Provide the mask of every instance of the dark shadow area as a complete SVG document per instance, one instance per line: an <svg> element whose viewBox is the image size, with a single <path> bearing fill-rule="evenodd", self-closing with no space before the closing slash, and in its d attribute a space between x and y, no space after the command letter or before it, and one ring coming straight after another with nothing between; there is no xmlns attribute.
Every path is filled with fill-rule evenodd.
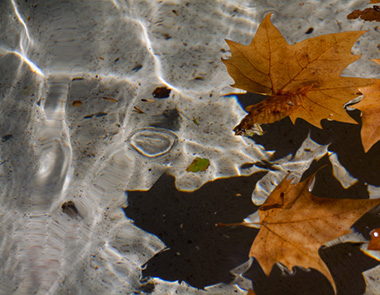
<svg viewBox="0 0 380 295"><path fill-rule="evenodd" d="M153 116L150 120L151 120L150 126L155 127L164 128L173 131L178 131L180 127L180 117L179 113L177 109L168 109L163 112L162 115L157 115Z"/></svg>
<svg viewBox="0 0 380 295"><path fill-rule="evenodd" d="M158 254L148 262L146 268L143 272L144 276L156 277L171 281L180 280L198 288L221 282L230 283L233 279L230 270L247 261L250 247L258 230L241 226L225 227L216 227L217 222L228 223L242 222L244 218L258 209L251 202L251 195L257 180L263 177L265 173L258 173L248 177L237 177L217 180L206 184L201 188L193 193L181 192L176 190L173 176L163 175L148 192L128 191L128 206L125 210L125 215L134 220L136 225L144 230L157 236L166 244L169 250Z"/></svg>
<svg viewBox="0 0 380 295"><path fill-rule="evenodd" d="M325 145L329 144L328 150L337 154L340 162L353 177L357 178L359 182L380 186L380 156L380 142L377 143L365 154L362 144L360 135L361 125L360 111L355 110L347 112L359 124L351 124L335 121L321 120L322 129L318 128L301 119L297 119L294 125L288 117L274 123L262 125L263 135L255 135L251 138L258 144L264 146L266 150L275 150L272 160L280 159L290 154L294 155L309 133L312 139L319 144ZM241 95L237 95L239 101L243 108L261 101L265 98L265 96L248 93Z"/></svg>
<svg viewBox="0 0 380 295"><path fill-rule="evenodd" d="M301 179L304 179L319 169L312 192L315 196L333 198L355 198L364 199L368 198L367 183L373 185L380 186L380 143L375 144L368 153L364 153L360 136L361 125L360 110L348 111L350 116L356 120L358 124L350 124L334 121L322 120L321 124L323 129L318 128L298 118L294 125L288 117L272 124L262 125L264 132L263 136L255 135L251 138L257 143L263 145L266 149L275 151L272 160L282 158L290 154L294 155L309 133L312 140L320 144L329 145L328 150L337 154L340 162L354 178L359 180L346 190L333 175L331 164L327 155L318 161L314 161ZM279 267L275 266L269 277L265 276L256 260L245 276L251 279L256 293L265 295L274 294L278 295L329 294L334 294L332 287L326 278L316 270L306 271L296 266L294 274L283 274ZM339 295L362 295L365 291L365 283L362 272L377 266L379 262L363 253L357 244L346 243L320 249L320 256L327 264L335 280ZM363 234L365 238L369 239L371 230L380 226L380 217L375 208L358 220L354 225L356 230ZM260 102L265 97L248 93L244 95L239 95L238 99L243 107Z"/></svg>
<svg viewBox="0 0 380 295"><path fill-rule="evenodd" d="M320 256L327 265L335 281L339 295L360 295L365 293L365 281L361 273L380 264L380 262L377 261L364 254L359 248L359 244L349 243L344 243L326 248L321 248L319 252Z"/></svg>
<svg viewBox="0 0 380 295"><path fill-rule="evenodd" d="M368 199L369 195L367 190L367 186L363 183L358 181L347 189L345 189L337 179L333 175L333 170L331 162L329 160L327 155L318 161L314 161L310 166L308 170L304 173L301 180L305 179L312 174L316 172L314 186L313 184L312 192L315 196L320 197L328 198L347 199Z"/></svg>
<svg viewBox="0 0 380 295"><path fill-rule="evenodd" d="M256 260L255 259L250 269L244 276L252 280L254 289L257 295L330 295L334 294L333 289L327 279L322 274L315 270L305 270L298 267L295 267L292 274L288 273L283 273L280 268L276 265L272 268L271 274L267 277Z"/></svg>
<svg viewBox="0 0 380 295"><path fill-rule="evenodd" d="M317 295L333 295L334 291L329 281L319 272L313 269L306 270L298 267L293 268L293 273L282 272L276 264L268 277L264 274L258 262L255 260L252 266L244 276L252 280L255 291L257 295ZM327 248L321 248L319 254L330 270L335 281L338 293L336 295L362 295L365 290L365 281L361 273L378 265L379 262L365 255L359 248L357 244L345 243Z"/></svg>
<svg viewBox="0 0 380 295"><path fill-rule="evenodd" d="M217 222L228 223L239 222L258 209L251 202L251 194L257 181L263 177L266 173L258 173L251 176L220 179L208 183L194 193L180 192L176 190L173 176L163 175L149 192L128 191L128 206L125 210L126 215L134 220L136 225L148 232L156 235L167 245L168 250L158 254L148 262L143 272L144 278L155 277L170 281L183 281L199 289L219 282L230 283L233 279L230 270L247 261L249 250L258 230L241 226L227 227L216 227ZM299 119L293 124L288 117L274 124L262 125L265 134L252 136L252 140L270 150L275 151L271 161L282 158L290 154L294 155L308 135L318 144L329 145L328 150L337 154L339 160L352 176L359 180L346 190L333 175L331 163L327 155L318 161L314 161L304 174L303 179L318 170L312 193L318 197L339 198L368 198L367 183L380 185L380 160L377 156L380 152L380 144L377 144L365 155L360 139L360 112L350 110L349 114L358 121L357 125L325 120L321 122L323 130ZM254 290L257 294L270 295L333 295L333 289L329 281L318 271L295 267L292 274L283 271L276 265L268 278L255 259L253 265L245 276L253 281ZM365 255L356 244L346 243L327 248L323 246L320 250L320 256L325 261L334 277L339 295L362 295L366 286L361 272L376 266L379 262ZM355 223L355 228L369 240L369 233L373 228L380 227L380 216L373 212L365 215ZM263 96L248 94L238 96L243 107L262 101ZM270 170L276 168L269 162L245 163L242 169L255 165Z"/></svg>
<svg viewBox="0 0 380 295"><path fill-rule="evenodd" d="M367 240L371 240L371 235L370 233L373 229L380 228L380 205L373 208L356 221L353 226L354 230L355 230L363 235Z"/></svg>

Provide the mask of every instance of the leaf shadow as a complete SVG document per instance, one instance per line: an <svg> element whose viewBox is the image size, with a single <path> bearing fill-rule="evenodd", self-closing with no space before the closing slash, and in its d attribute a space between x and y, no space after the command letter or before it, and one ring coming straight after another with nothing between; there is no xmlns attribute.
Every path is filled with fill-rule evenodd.
<svg viewBox="0 0 380 295"><path fill-rule="evenodd" d="M359 124L352 124L335 121L323 120L321 122L322 129L316 127L301 119L297 119L294 125L288 117L271 124L261 125L264 131L264 135L255 135L251 137L252 140L261 145L267 150L274 150L272 161L282 158L290 154L294 155L297 151L309 133L312 140L321 145L329 145L328 150L337 154L340 163L350 174L360 182L380 186L380 156L380 141L373 146L367 153L365 153L361 142L360 132L361 128L361 119L359 110L353 110L347 112ZM237 95L239 102L243 108L249 105L255 104L265 99L265 96L251 93Z"/></svg>
<svg viewBox="0 0 380 295"><path fill-rule="evenodd" d="M321 257L327 265L337 285L338 295L359 295L364 294L366 286L362 273L363 272L380 264L378 261L364 254L359 248L359 244L351 243L344 243L320 249L319 253Z"/></svg>
<svg viewBox="0 0 380 295"><path fill-rule="evenodd" d="M277 265L274 266L269 276L265 275L258 262L254 260L252 267L243 275L247 278L251 279L253 283L254 289L257 295L333 295L334 291L328 280L319 272L313 269L306 270L298 267L293 268L293 272L284 271ZM321 247L319 254L329 268L334 278L337 287L338 295L362 295L365 290L365 281L361 273L380 264L379 262L367 256L359 249L358 244L348 243L344 243L329 247Z"/></svg>
<svg viewBox="0 0 380 295"><path fill-rule="evenodd" d="M128 191L128 206L124 210L127 217L134 220L135 225L146 231L155 235L166 244L168 250L159 253L146 263L143 273L143 277L157 277L170 281L184 281L194 287L201 289L207 286L221 282L230 283L234 278L230 271L248 260L249 249L258 230L245 227L216 227L216 222L233 223L240 222L246 217L257 210L251 200L251 195L256 182L265 175L265 171L251 175L220 179L207 183L195 192L182 192L176 190L173 177L164 173L149 191Z"/></svg>
<svg viewBox="0 0 380 295"><path fill-rule="evenodd" d="M252 280L254 289L257 295L302 295L306 294L311 295L333 295L333 290L328 280L319 272L313 269L307 270L297 267L293 268L293 273L283 272L277 264L273 267L269 277L267 277L256 260L255 259L249 271L244 274L244 276Z"/></svg>

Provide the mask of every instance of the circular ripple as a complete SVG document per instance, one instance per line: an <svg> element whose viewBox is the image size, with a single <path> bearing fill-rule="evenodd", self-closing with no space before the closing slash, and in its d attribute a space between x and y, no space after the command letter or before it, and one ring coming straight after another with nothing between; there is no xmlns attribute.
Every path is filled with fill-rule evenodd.
<svg viewBox="0 0 380 295"><path fill-rule="evenodd" d="M152 158L160 156L167 154L178 141L176 134L171 131L166 129L149 127L147 128L141 129L134 132L130 138L130 143L135 149L138 153L146 157Z"/></svg>

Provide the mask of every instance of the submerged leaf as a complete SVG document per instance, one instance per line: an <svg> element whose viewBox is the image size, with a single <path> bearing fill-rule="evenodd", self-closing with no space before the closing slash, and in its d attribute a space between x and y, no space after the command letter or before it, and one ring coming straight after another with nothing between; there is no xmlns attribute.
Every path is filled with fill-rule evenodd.
<svg viewBox="0 0 380 295"><path fill-rule="evenodd" d="M330 281L336 293L335 283L329 270L318 254L319 248L327 242L352 232L350 228L360 217L373 207L380 204L380 199L336 199L320 198L313 195L308 189L313 176L297 184L291 184L292 180L286 178L279 184L266 201L259 209L260 223L260 230L253 243L249 255L257 259L265 273L269 275L275 263L280 262L290 270L295 266L317 269Z"/></svg>
<svg viewBox="0 0 380 295"><path fill-rule="evenodd" d="M197 158L193 160L193 161L188 167L186 170L188 172L195 172L204 171L209 167L210 163L208 159L204 158L198 158L197 156Z"/></svg>
<svg viewBox="0 0 380 295"><path fill-rule="evenodd" d="M366 31L347 32L325 35L308 39L290 46L270 20L270 14L268 14L259 27L251 43L247 46L226 39L232 54L231 59L223 60L231 77L236 81L233 87L243 89L249 92L267 95L266 99L260 103L246 108L249 113L235 129L236 134L245 134L245 130L250 130L255 123L272 123L290 115L293 124L297 118L301 118L320 128L320 120L329 119L352 123L356 123L345 111L344 104L358 96L357 88L375 83L373 79L341 77L341 72L350 64L360 58L360 56L351 54L351 48L356 41Z"/></svg>

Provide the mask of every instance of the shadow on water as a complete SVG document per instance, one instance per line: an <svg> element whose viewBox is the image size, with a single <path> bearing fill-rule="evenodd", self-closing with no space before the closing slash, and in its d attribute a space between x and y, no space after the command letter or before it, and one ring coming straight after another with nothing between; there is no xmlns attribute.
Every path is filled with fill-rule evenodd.
<svg viewBox="0 0 380 295"><path fill-rule="evenodd" d="M195 287L200 288L221 282L230 283L233 278L229 271L247 261L249 249L258 230L245 227L216 227L216 223L220 222L227 223L240 222L246 217L258 209L252 204L251 194L257 180L263 177L264 173L258 173L248 177L238 177L216 180L206 184L198 190L191 193L177 191L174 184L174 177L163 174L150 191L128 191L128 206L125 210L126 215L135 221L137 226L157 236L166 244L169 249L158 254L147 263L147 267L143 272L144 276L158 277L165 280L173 281L177 280L186 282Z"/></svg>
<svg viewBox="0 0 380 295"><path fill-rule="evenodd" d="M376 144L365 154L360 138L361 122L360 111L356 110L347 112L359 124L351 124L335 121L321 120L322 129L318 128L301 119L297 119L294 125L288 117L272 124L262 125L264 132L263 136L255 135L252 138L256 143L264 146L266 150L275 150L272 160L282 158L287 155L292 154L294 155L305 139L309 132L312 139L319 144L325 145L329 144L328 150L333 153L336 153L340 162L350 174L360 182L380 186L380 158L377 156L380 152L380 141ZM243 109L249 105L255 104L263 100L265 96L249 93L237 96Z"/></svg>
<svg viewBox="0 0 380 295"><path fill-rule="evenodd" d="M177 191L174 184L174 177L164 174L148 192L128 191L128 206L125 210L125 214L134 221L137 226L159 237L167 246L169 250L159 253L148 262L142 274L146 277L157 277L170 281L184 281L194 287L200 288L221 282L230 283L233 279L230 270L247 261L249 250L258 230L242 227L219 228L214 225L219 222L227 223L240 222L258 208L252 204L251 195L256 182L266 173L257 173L248 177L236 177L216 180L206 184L198 190L191 193ZM264 146L266 150L275 150L272 160L282 158L290 154L294 155L309 133L314 142L324 145L329 144L329 151L337 154L340 162L358 182L345 190L331 172L331 163L326 155L320 161L314 162L304 176L305 177L323 165L329 165L318 173L313 191L314 194L321 197L368 198L367 184L380 185L377 175L380 169L375 156L380 145L376 145L365 155L360 140L360 115L359 111L351 111L350 115L359 122L357 125L324 120L321 129L315 127L302 120L297 120L294 126L288 117L271 125L263 125L264 135L252 137L255 142ZM315 270L306 271L298 267L294 275L284 275L279 267L274 267L269 277L265 276L256 260L245 276L252 280L256 294L333 294L332 288L326 278ZM357 244L346 243L327 248L321 247L320 253L335 278L339 294L362 294L366 288L362 272L377 265L377 261L363 254ZM369 221L364 217L354 226L368 238L370 229L367 225ZM248 95L238 97L243 107L261 101L262 97L257 96L253 98ZM380 222L370 217L372 227L378 227ZM363 160L352 161L353 157Z"/></svg>

